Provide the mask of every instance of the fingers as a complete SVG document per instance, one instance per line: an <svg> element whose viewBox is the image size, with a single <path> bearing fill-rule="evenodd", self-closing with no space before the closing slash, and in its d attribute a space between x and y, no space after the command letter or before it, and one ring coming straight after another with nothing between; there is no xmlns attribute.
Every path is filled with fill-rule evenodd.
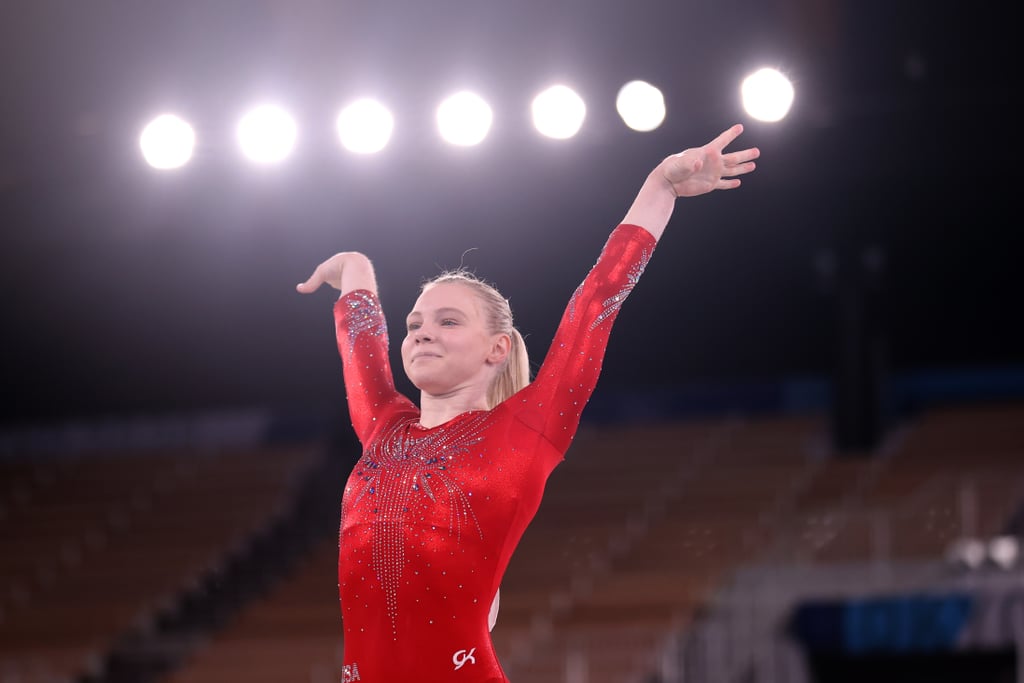
<svg viewBox="0 0 1024 683"><path fill-rule="evenodd" d="M724 163L727 167L752 161L760 157L760 152L758 148L749 148L740 151L724 154L722 157Z"/></svg>
<svg viewBox="0 0 1024 683"><path fill-rule="evenodd" d="M728 154L722 156L723 168L722 176L728 177L746 174L755 170L756 166L754 159L759 158L760 154L759 149L755 148L751 148Z"/></svg>
<svg viewBox="0 0 1024 683"><path fill-rule="evenodd" d="M725 168L722 175L728 177L747 174L755 170L756 166L753 161Z"/></svg>
<svg viewBox="0 0 1024 683"><path fill-rule="evenodd" d="M722 155L723 168L721 177L715 184L715 190L728 190L740 187L742 181L734 176L749 174L756 169L755 159L759 158L760 152L758 148L750 148L740 151ZM718 143L728 133L740 127L741 133L741 126L735 126L714 141ZM730 141L736 139L734 134Z"/></svg>
<svg viewBox="0 0 1024 683"><path fill-rule="evenodd" d="M721 151L730 144L743 132L743 128L742 124L736 124L723 132L707 145Z"/></svg>
<svg viewBox="0 0 1024 683"><path fill-rule="evenodd" d="M299 293L308 294L315 292L319 287L320 283L315 283L312 278L305 282L296 285L296 289Z"/></svg>
<svg viewBox="0 0 1024 683"><path fill-rule="evenodd" d="M301 293L306 294L315 292L325 281L322 272L322 267L318 266L317 268L307 281L301 283L296 286L296 290Z"/></svg>

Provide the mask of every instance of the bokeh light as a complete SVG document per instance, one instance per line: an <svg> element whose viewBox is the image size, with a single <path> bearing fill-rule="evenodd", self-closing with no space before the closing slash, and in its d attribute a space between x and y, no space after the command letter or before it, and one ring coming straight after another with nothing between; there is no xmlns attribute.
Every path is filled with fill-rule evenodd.
<svg viewBox="0 0 1024 683"><path fill-rule="evenodd" d="M777 70L772 68L763 68L745 78L741 86L741 96L744 109L749 115L755 119L766 122L775 122L785 118L793 102L795 93L792 83L787 77Z"/></svg>
<svg viewBox="0 0 1024 683"><path fill-rule="evenodd" d="M624 85L619 91L616 101L616 108L624 123L631 129L642 132L652 131L660 126L664 121L666 113L664 96L658 88L644 81L636 80Z"/></svg>
<svg viewBox="0 0 1024 683"><path fill-rule="evenodd" d="M195 143L195 134L193 129L186 121L172 114L164 114L157 117L147 124L140 135L139 144L145 161L153 168L164 170L182 167L191 159Z"/></svg>
<svg viewBox="0 0 1024 683"><path fill-rule="evenodd" d="M371 154L381 151L389 142L394 128L394 118L390 111L378 101L368 98L364 98L355 101L342 109L336 120L336 130L343 147L352 152L360 154Z"/></svg>
<svg viewBox="0 0 1024 683"><path fill-rule="evenodd" d="M462 91L447 98L439 105L436 116L439 133L445 141L458 146L473 146L481 143L486 137L492 125L493 113L490 106L477 94L467 91Z"/></svg>
<svg viewBox="0 0 1024 683"><path fill-rule="evenodd" d="M277 163L285 159L294 148L297 136L297 125L289 114L279 107L272 105L262 105L247 112L240 121L237 128L237 139L245 156L256 163L265 164Z"/></svg>
<svg viewBox="0 0 1024 683"><path fill-rule="evenodd" d="M534 126L538 132L547 137L557 139L567 139L577 134L582 127L586 114L586 106L582 98L570 88L564 85L555 85L543 91L534 98L531 109Z"/></svg>

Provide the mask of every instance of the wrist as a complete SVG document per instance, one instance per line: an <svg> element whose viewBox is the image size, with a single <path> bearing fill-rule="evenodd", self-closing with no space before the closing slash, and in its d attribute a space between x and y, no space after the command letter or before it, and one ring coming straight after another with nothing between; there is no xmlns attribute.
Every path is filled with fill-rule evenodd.
<svg viewBox="0 0 1024 683"><path fill-rule="evenodd" d="M649 175L645 185L650 185L650 191L654 193L660 193L675 200L680 196L675 190L673 185L666 175L663 165L658 165Z"/></svg>
<svg viewBox="0 0 1024 683"><path fill-rule="evenodd" d="M673 211L677 196L664 174L660 168L651 172L638 193L623 222L641 226L651 232L655 239L659 239Z"/></svg>

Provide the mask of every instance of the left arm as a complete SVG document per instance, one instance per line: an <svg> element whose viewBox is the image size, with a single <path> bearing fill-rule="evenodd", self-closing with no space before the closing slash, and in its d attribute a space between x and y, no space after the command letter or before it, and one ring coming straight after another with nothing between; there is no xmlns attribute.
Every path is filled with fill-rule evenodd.
<svg viewBox="0 0 1024 683"><path fill-rule="evenodd" d="M727 154L722 150L742 132L742 126L736 124L706 145L668 157L649 174L620 226L610 236L594 267L572 296L547 355L534 383L517 395L523 403L520 415L535 426L562 454L568 448L577 428L581 412L596 386L611 327L624 301L638 282L670 217L677 198L697 196L718 189L733 189L741 184L734 176L750 173L760 152L755 148Z"/></svg>
<svg viewBox="0 0 1024 683"><path fill-rule="evenodd" d="M660 238L672 214L676 199L680 197L691 197L717 190L733 189L740 186L741 181L735 177L753 171L755 167L754 159L759 158L759 151L756 147L726 154L723 150L743 132L742 125L736 124L702 147L688 149L665 159L649 174L622 222L640 226L652 234L656 241Z"/></svg>

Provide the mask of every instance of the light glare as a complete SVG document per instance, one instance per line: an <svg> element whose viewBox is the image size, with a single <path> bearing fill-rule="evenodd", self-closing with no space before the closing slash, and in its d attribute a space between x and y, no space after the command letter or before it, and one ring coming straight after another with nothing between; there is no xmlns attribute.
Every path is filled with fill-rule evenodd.
<svg viewBox="0 0 1024 683"><path fill-rule="evenodd" d="M290 115L281 108L271 105L262 105L248 112L240 121L237 128L237 138L244 154L255 163L266 164L279 162L286 158L293 149L297 135L297 127Z"/></svg>
<svg viewBox="0 0 1024 683"><path fill-rule="evenodd" d="M493 119L492 109L480 96L468 91L462 91L447 98L438 107L436 117L439 132L443 139L452 144L460 146L473 146L483 141L489 132Z"/></svg>
<svg viewBox="0 0 1024 683"><path fill-rule="evenodd" d="M187 122L171 114L164 114L157 117L147 124L140 135L139 144L145 161L153 168L163 170L178 168L184 165L190 160L194 148L195 136L193 129Z"/></svg>
<svg viewBox="0 0 1024 683"><path fill-rule="evenodd" d="M955 541L949 549L947 555L948 559L955 563L961 564L970 569L976 569L982 565L985 559L986 553L986 549L985 545L981 540L972 538L963 538Z"/></svg>
<svg viewBox="0 0 1024 683"><path fill-rule="evenodd" d="M581 97L571 89L563 85L555 85L537 95L532 102L532 115L534 126L541 134L554 139L565 139L573 137L581 128L586 115L586 106Z"/></svg>
<svg viewBox="0 0 1024 683"><path fill-rule="evenodd" d="M620 89L616 101L616 108L621 118L628 127L636 131L645 132L658 128L664 121L666 112L664 97L660 90L647 82L637 80L627 83Z"/></svg>
<svg viewBox="0 0 1024 683"><path fill-rule="evenodd" d="M1014 536L1001 536L993 539L989 542L989 556L996 565L1003 569L1011 569L1017 561L1020 553L1019 542Z"/></svg>
<svg viewBox="0 0 1024 683"><path fill-rule="evenodd" d="M336 128L342 145L351 152L362 154L372 154L381 150L389 143L394 127L394 119L389 110L382 104L373 99L362 98L345 107L339 114L336 121Z"/></svg>
<svg viewBox="0 0 1024 683"><path fill-rule="evenodd" d="M741 94L743 107L748 114L755 119L767 122L777 122L786 116L794 100L794 88L789 79L777 70L772 68L763 68L745 78L741 86Z"/></svg>

